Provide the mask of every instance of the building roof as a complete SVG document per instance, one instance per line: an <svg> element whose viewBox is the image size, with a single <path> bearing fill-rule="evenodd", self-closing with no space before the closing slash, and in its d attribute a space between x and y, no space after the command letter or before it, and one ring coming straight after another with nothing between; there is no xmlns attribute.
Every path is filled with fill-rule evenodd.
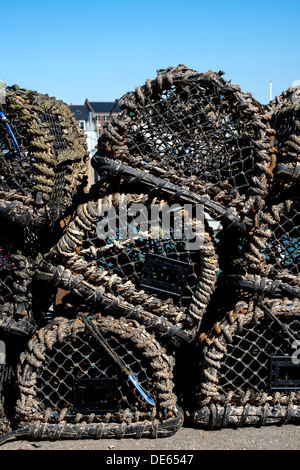
<svg viewBox="0 0 300 470"><path fill-rule="evenodd" d="M76 120L83 120L88 121L89 117L89 112L90 112L87 106L88 105L70 105L69 108L72 113L74 113L74 115Z"/></svg>
<svg viewBox="0 0 300 470"><path fill-rule="evenodd" d="M114 113L118 113L120 112L120 108L118 104L115 103L117 102L93 102L89 101L88 103L89 103L94 113L102 113L109 114L113 109Z"/></svg>

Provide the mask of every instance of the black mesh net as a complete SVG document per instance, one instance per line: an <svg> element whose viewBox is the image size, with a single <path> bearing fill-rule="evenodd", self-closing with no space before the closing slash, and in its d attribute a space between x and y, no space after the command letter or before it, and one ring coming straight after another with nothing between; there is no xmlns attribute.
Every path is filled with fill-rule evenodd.
<svg viewBox="0 0 300 470"><path fill-rule="evenodd" d="M267 318L258 323L250 323L244 327L242 332L236 334L232 343L227 346L227 354L222 363L220 371L219 389L219 393L223 394L226 399L230 393L232 402L238 402L241 396L248 392L250 402L252 394L253 399L273 387L280 389L280 380L285 381L281 388L288 390L298 385L299 379L296 378L299 372L295 367L289 371L281 371L282 374L286 373L286 376L282 375L278 378L278 385L271 376L271 369L270 358L278 356L291 356L294 351L291 347L289 339L282 331L281 327L276 322ZM281 321L288 324L289 328L299 336L300 325L299 316L293 318L287 317L281 317Z"/></svg>

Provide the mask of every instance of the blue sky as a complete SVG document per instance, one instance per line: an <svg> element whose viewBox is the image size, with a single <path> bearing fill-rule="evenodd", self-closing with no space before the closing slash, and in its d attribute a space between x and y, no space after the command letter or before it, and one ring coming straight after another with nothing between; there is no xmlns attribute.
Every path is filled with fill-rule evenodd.
<svg viewBox="0 0 300 470"><path fill-rule="evenodd" d="M11 2L0 0L1 27L0 58L0 79L8 85L17 84L22 87L49 94L70 104L82 104L87 97L90 101L112 101L145 82L149 78L155 78L157 69L183 64L199 71L224 71L226 79L240 85L242 91L249 92L264 105L269 101L270 80L273 86L273 95L279 95L300 78L300 0L252 0L247 2L231 0L171 0L154 0L147 2L132 0L15 0Z"/></svg>

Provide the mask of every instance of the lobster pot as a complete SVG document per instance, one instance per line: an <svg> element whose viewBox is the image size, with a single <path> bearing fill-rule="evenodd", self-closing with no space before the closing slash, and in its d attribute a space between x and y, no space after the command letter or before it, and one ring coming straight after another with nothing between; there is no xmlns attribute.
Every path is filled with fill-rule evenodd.
<svg viewBox="0 0 300 470"><path fill-rule="evenodd" d="M26 231L21 229L17 231L14 226L10 226L6 221L6 230L2 232L0 239L0 329L4 332L19 335L26 335L33 332L34 324L32 309L32 302L33 300L31 287L33 274L37 260L35 250L31 252L27 242L28 241ZM33 242L30 237L29 245L33 248Z"/></svg>
<svg viewBox="0 0 300 470"><path fill-rule="evenodd" d="M33 209L38 210L44 209L44 223L47 223L47 218L54 221L60 218L65 214L68 207L73 205L76 200L81 194L86 183L86 161L88 156L85 139L67 105L61 101L32 91L21 89L17 86L6 88L5 100L4 104L0 105L0 152L1 156L0 171L0 195L2 212L9 218L12 202L18 204L19 210L32 214ZM5 210L5 203L9 209Z"/></svg>
<svg viewBox="0 0 300 470"><path fill-rule="evenodd" d="M265 288L267 283L270 289L273 285L275 289L282 288L287 293L284 287L288 285L293 288L299 289L299 252L300 206L297 200L287 200L282 203L280 202L261 214L261 224L257 227L247 236L242 239L237 240L231 251L235 251L236 258L232 257L232 263L229 265L227 256L231 249L224 257L224 263L228 269L227 273L234 274L242 274L244 278L256 276L265 279ZM261 291L262 287L257 284L257 289ZM222 260L220 255L220 265Z"/></svg>
<svg viewBox="0 0 300 470"><path fill-rule="evenodd" d="M215 324L213 332L205 339L201 366L203 369L202 380L197 392L197 410L193 415L193 420L205 426L211 427L276 424L300 421L300 369L299 365L300 311L300 300L276 300L264 301L268 308L268 316L265 310L252 303L241 302L220 322Z"/></svg>
<svg viewBox="0 0 300 470"><path fill-rule="evenodd" d="M159 71L155 80L147 80L144 86L138 86L134 92L129 92L122 97L118 103L122 112L109 123L98 141L98 152L93 160L96 171L99 157L104 157L128 164L132 168L138 169L199 194L206 195L228 208L235 209L244 216L263 204L263 198L267 192L268 180L274 165L273 142L274 132L270 127L262 106L248 93L242 93L239 87L228 82L222 77L222 73L200 73L181 65ZM100 177L104 177L101 166L99 172Z"/></svg>
<svg viewBox="0 0 300 470"><path fill-rule="evenodd" d="M299 297L299 258L300 248L299 244L300 222L300 208L299 199L296 192L296 185L291 185L275 195L273 187L266 200L266 207L259 214L256 227L242 238L231 239L232 247L222 258L220 255L220 266L223 267L223 261L226 266L224 270L230 279L237 283L242 289L259 294L268 294L293 297ZM227 243L231 238L227 237Z"/></svg>
<svg viewBox="0 0 300 470"><path fill-rule="evenodd" d="M172 362L159 345L144 329L135 322L118 321L112 318L103 318L98 313L87 320L97 332L101 334L102 342L88 328L82 319L68 320L64 318L58 318L44 328L28 343L28 350L21 355L20 365L17 372L20 394L16 409L17 420L21 423L27 422L34 433L40 430L39 438L80 437L163 437L174 433L180 427L182 419L181 413L177 407L172 382ZM144 393L140 392L129 379L128 370L133 374ZM103 344L108 345L113 354L107 352ZM151 397L151 404L143 397ZM23 424L27 430L28 425Z"/></svg>
<svg viewBox="0 0 300 470"><path fill-rule="evenodd" d="M291 184L295 184L299 181L300 165L300 86L289 88L273 101L269 104L269 113L271 120L271 124L276 132L277 162L274 172L276 179L276 183L283 188L287 187Z"/></svg>
<svg viewBox="0 0 300 470"><path fill-rule="evenodd" d="M108 195L95 201L79 206L76 216L66 229L62 237L46 259L56 266L62 265L76 275L80 275L91 285L102 288L103 293L123 300L140 314L139 321L142 321L143 311L151 316L161 317L170 322L171 326L183 327L191 331L195 326L200 324L217 282L218 260L211 235L205 227L203 212L198 208L184 214L185 207L179 205L173 206L166 201L157 199L144 194L117 193ZM139 221L135 216L139 212ZM156 218L157 213L161 218Z"/></svg>

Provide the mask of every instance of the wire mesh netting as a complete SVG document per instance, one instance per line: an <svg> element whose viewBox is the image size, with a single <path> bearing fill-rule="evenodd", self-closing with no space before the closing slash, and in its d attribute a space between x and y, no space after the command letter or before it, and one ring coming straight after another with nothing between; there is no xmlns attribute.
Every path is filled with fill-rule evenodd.
<svg viewBox="0 0 300 470"><path fill-rule="evenodd" d="M272 199L273 205L266 206L264 211L259 214L260 218L256 227L244 237L232 235L232 247L227 254L220 254L219 258L221 267L225 267L223 271L233 279L256 279L255 289L259 291L270 289L283 292L287 295L288 291L295 296L299 296L299 229L300 219L299 204L297 199L281 200L277 203L275 195ZM221 251L228 241L228 234L224 234L220 247ZM264 285L258 283L259 279L264 280ZM254 284L251 280L253 289Z"/></svg>

